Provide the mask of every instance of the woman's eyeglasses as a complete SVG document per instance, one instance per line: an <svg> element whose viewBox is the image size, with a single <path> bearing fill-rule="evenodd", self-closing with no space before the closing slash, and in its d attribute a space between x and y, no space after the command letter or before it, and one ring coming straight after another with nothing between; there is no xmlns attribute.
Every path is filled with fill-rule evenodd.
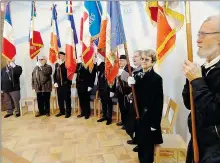
<svg viewBox="0 0 220 163"><path fill-rule="evenodd" d="M141 58L141 62L142 61L148 62L152 60L151 59L145 58Z"/></svg>

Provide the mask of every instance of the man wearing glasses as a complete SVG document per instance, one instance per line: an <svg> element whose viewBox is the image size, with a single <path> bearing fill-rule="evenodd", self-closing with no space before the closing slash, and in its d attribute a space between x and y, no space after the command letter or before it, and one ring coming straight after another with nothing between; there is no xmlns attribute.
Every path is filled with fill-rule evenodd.
<svg viewBox="0 0 220 163"><path fill-rule="evenodd" d="M190 105L189 82L192 86L193 99L195 107L195 118L197 138L199 150L199 157L201 163L220 163L220 15L217 16L213 16L204 21L199 31L198 36L197 45L198 43L198 51L197 53L200 58L205 58L207 62L200 67L196 64L186 60L183 66L183 72L187 79L187 81L182 92L184 103L187 109L190 109ZM193 153L192 140L190 140L188 147L186 163L192 163L193 159ZM188 124L190 133L192 133L191 118L191 113L188 119Z"/></svg>
<svg viewBox="0 0 220 163"><path fill-rule="evenodd" d="M38 59L38 60L37 64L32 73L32 87L35 91L37 95L37 100L39 111L35 116L36 117L40 117L38 116L46 115L48 118L50 115L50 99L52 88L52 77L51 79L52 72L52 68L51 66L47 64L47 58L44 56L40 56Z"/></svg>

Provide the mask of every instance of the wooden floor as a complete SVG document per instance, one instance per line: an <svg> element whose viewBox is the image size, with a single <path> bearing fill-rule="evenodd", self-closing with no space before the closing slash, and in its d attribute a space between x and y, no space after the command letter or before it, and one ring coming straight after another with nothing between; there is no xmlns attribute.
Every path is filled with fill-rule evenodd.
<svg viewBox="0 0 220 163"><path fill-rule="evenodd" d="M45 116L35 118L31 112L19 118L11 117L4 119L2 116L2 145L18 155L28 160L32 163L139 163L137 153L132 152L133 146L126 143L129 138L125 131L121 129L114 123L106 127L105 122L101 123L97 123L97 118L93 117L87 120L83 118L77 119L76 115L72 115L69 119L65 119L64 116L58 118L52 115L49 118ZM11 163L9 160L3 157L3 163ZM165 163L170 163L174 161L171 159L162 161Z"/></svg>

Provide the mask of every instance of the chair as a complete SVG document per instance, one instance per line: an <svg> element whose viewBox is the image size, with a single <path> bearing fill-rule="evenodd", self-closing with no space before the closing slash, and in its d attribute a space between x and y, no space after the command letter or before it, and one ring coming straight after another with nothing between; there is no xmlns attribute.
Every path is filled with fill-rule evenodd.
<svg viewBox="0 0 220 163"><path fill-rule="evenodd" d="M57 90L53 85L52 90L50 100L51 107L50 108L52 112L53 115L58 108L57 99ZM56 109L55 107L56 105Z"/></svg>
<svg viewBox="0 0 220 163"><path fill-rule="evenodd" d="M90 98L90 102L93 102L94 115L96 115L96 108L98 97L98 88L95 84L91 91ZM76 107L79 115L80 113L81 115L80 105L79 98L75 96L74 98L73 96L74 104L74 113L76 113Z"/></svg>
<svg viewBox="0 0 220 163"><path fill-rule="evenodd" d="M187 147L186 143L179 134L163 134L163 144L157 145L155 148L155 163L160 163L160 161L162 158L165 159L167 159L166 158L170 160L170 156L171 157L174 159L176 159L177 163L180 161L180 156L182 152L184 155L184 161L186 158L186 153ZM167 154L165 156L165 153L168 153L169 151L171 155Z"/></svg>
<svg viewBox="0 0 220 163"><path fill-rule="evenodd" d="M33 103L34 108L33 109L33 113L35 117L35 106L37 99L36 97L29 97L27 98L21 99L20 102L20 113L22 117L23 115L24 114L28 112L28 104L26 103L30 102ZM25 112L22 110L25 109ZM24 102L24 107L23 105Z"/></svg>
<svg viewBox="0 0 220 163"><path fill-rule="evenodd" d="M117 96L116 93L114 97L112 97L113 106L116 105L116 120L118 123L121 119L119 108L119 105ZM101 111L102 107L100 97L97 101L98 108L97 106L98 114L98 118L101 118Z"/></svg>
<svg viewBox="0 0 220 163"><path fill-rule="evenodd" d="M98 99L98 86L96 85L95 84L91 91L90 98L90 102L93 102L94 116L96 116L96 107Z"/></svg>
<svg viewBox="0 0 220 163"><path fill-rule="evenodd" d="M162 119L161 123L162 131L168 134L169 133L173 133L173 129L176 121L178 110L178 106L170 97L167 108L165 115ZM171 121L169 121L169 116L171 111L173 111L173 115L172 116Z"/></svg>

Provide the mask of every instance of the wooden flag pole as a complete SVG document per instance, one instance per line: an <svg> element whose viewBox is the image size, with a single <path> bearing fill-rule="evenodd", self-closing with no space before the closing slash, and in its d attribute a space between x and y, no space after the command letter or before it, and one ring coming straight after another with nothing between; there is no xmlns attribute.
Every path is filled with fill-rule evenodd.
<svg viewBox="0 0 220 163"><path fill-rule="evenodd" d="M199 154L197 138L196 133L195 115L194 100L193 102L192 87L190 83L190 102L192 125L192 138L193 148L194 158L194 162L197 163L199 162ZM186 28L187 42L188 60L192 62L193 62L192 44L192 40L191 23L190 6L189 1L185 1L185 6L186 24Z"/></svg>
<svg viewBox="0 0 220 163"><path fill-rule="evenodd" d="M136 119L139 119L140 118L138 108L136 97L135 90L133 85L131 85L134 102L134 104L136 115ZM127 44L125 42L124 45L125 53L127 60L128 69L129 73L129 76L132 76L132 73L130 64L128 52L127 48Z"/></svg>

